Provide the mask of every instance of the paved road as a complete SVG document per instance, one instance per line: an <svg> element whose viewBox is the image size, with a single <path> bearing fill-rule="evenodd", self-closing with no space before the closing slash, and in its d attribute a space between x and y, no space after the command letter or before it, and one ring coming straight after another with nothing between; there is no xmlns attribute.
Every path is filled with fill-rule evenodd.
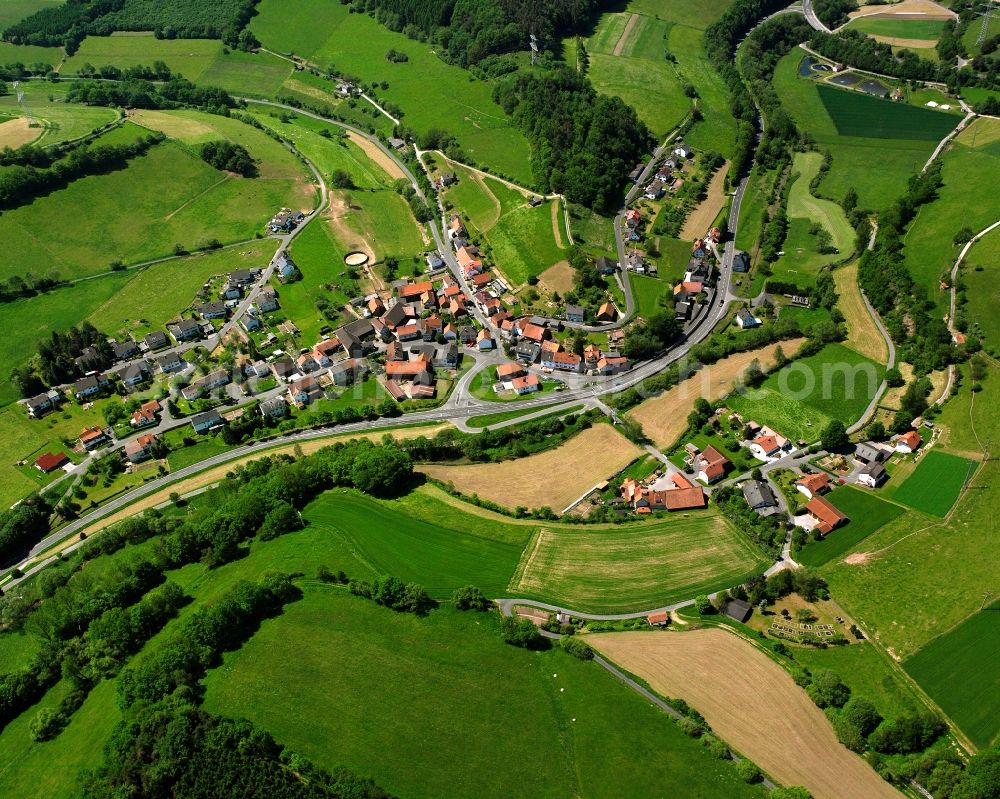
<svg viewBox="0 0 1000 799"><path fill-rule="evenodd" d="M833 32L820 20L816 14L812 4L812 0L803 0L803 12L807 21L813 29L829 34Z"/></svg>

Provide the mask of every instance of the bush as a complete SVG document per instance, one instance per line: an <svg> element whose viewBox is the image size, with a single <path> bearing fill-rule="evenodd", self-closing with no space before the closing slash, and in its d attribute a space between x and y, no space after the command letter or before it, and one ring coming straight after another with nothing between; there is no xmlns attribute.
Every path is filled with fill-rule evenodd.
<svg viewBox="0 0 1000 799"><path fill-rule="evenodd" d="M812 683L807 687L807 692L816 704L821 708L834 707L838 708L843 707L850 697L850 689L835 672L827 669L819 669L812 674Z"/></svg>
<svg viewBox="0 0 1000 799"><path fill-rule="evenodd" d="M581 660L589 660L593 659L594 655L593 649L581 639L570 636L566 636L561 639L561 648L569 654Z"/></svg>
<svg viewBox="0 0 1000 799"><path fill-rule="evenodd" d="M452 601L456 609L464 611L468 610L481 611L488 611L493 607L493 603L486 597L480 589L472 585L468 585L457 590L453 594Z"/></svg>
<svg viewBox="0 0 1000 799"><path fill-rule="evenodd" d="M693 738L699 738L705 731L704 725L690 718L686 717L676 721L679 727L683 733Z"/></svg>
<svg viewBox="0 0 1000 799"><path fill-rule="evenodd" d="M743 781L749 784L758 783L762 778L762 774L760 770L754 763L747 759L742 759L736 765L736 769L738 774Z"/></svg>
<svg viewBox="0 0 1000 799"><path fill-rule="evenodd" d="M516 646L534 650L543 648L546 644L546 640L542 636L539 630L530 620L514 616L502 616L500 626L501 637L504 642Z"/></svg>

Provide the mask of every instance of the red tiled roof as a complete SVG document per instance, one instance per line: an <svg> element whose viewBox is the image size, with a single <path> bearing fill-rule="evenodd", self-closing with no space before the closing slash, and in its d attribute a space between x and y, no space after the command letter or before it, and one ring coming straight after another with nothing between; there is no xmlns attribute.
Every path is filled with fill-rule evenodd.
<svg viewBox="0 0 1000 799"><path fill-rule="evenodd" d="M516 390L531 386L536 386L539 384L539 380L537 376L533 374L530 374L525 376L516 378L511 381L512 388Z"/></svg>
<svg viewBox="0 0 1000 799"><path fill-rule="evenodd" d="M499 378L519 376L518 375L524 374L525 370L522 364L510 362L501 365L497 367L497 374Z"/></svg>
<svg viewBox="0 0 1000 799"><path fill-rule="evenodd" d="M917 431L912 430L900 436L899 442L905 444L912 450L914 450L918 448L922 441L921 437Z"/></svg>
<svg viewBox="0 0 1000 799"><path fill-rule="evenodd" d="M820 527L826 526L830 529L825 530L821 529L824 534L846 519L846 515L836 508L826 499L822 497L813 497L805 506L806 511L820 522Z"/></svg>
<svg viewBox="0 0 1000 799"><path fill-rule="evenodd" d="M535 341L540 342L545 338L546 329L538 325L527 323L520 327L522 337Z"/></svg>
<svg viewBox="0 0 1000 799"><path fill-rule="evenodd" d="M675 472L670 475L671 480L677 489L686 489L695 487L693 483L686 478L681 472Z"/></svg>
<svg viewBox="0 0 1000 799"><path fill-rule="evenodd" d="M394 361L386 363L385 368L386 374L391 377L411 377L427 370L427 365L426 361L420 360L412 361Z"/></svg>
<svg viewBox="0 0 1000 799"><path fill-rule="evenodd" d="M63 453L46 453L41 456L35 461L35 465L44 472L49 472L60 467L69 461L68 457Z"/></svg>
<svg viewBox="0 0 1000 799"><path fill-rule="evenodd" d="M652 613L647 615L647 621L651 624L665 624L668 620L670 614L666 611Z"/></svg>
<svg viewBox="0 0 1000 799"><path fill-rule="evenodd" d="M796 481L796 485L806 488L810 493L815 494L828 487L830 479L828 474L822 472L814 474L808 475Z"/></svg>
<svg viewBox="0 0 1000 799"><path fill-rule="evenodd" d="M669 510L679 510L693 508L701 508L705 507L706 503L705 495L701 488L695 487L690 488L679 488L671 491L663 492L664 496L664 505Z"/></svg>

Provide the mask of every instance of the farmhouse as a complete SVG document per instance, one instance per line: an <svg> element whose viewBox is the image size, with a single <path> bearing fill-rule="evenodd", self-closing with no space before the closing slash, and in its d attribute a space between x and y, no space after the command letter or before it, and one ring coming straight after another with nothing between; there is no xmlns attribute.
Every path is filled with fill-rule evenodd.
<svg viewBox="0 0 1000 799"><path fill-rule="evenodd" d="M772 490L766 481L760 480L750 480L743 483L740 487L746 502L750 508L756 511L761 515L769 515L777 511L778 505Z"/></svg>
<svg viewBox="0 0 1000 799"><path fill-rule="evenodd" d="M702 508L706 505L705 493L701 489L693 485L680 474L674 473L666 480L667 489L659 490L645 486L629 476L621 485L621 496L640 514L647 514L657 510L675 511ZM657 486L663 482L658 480Z"/></svg>
<svg viewBox="0 0 1000 799"><path fill-rule="evenodd" d="M723 614L741 623L745 623L752 613L752 608L746 601L735 598L727 600L723 608Z"/></svg>
<svg viewBox="0 0 1000 799"><path fill-rule="evenodd" d="M887 453L870 442L862 442L857 445L855 451L855 459L865 464L876 463L881 463L886 457Z"/></svg>
<svg viewBox="0 0 1000 799"><path fill-rule="evenodd" d="M191 418L191 424L195 433L202 434L207 432L214 428L222 425L223 421L217 410L209 410L209 411L199 414Z"/></svg>
<svg viewBox="0 0 1000 799"><path fill-rule="evenodd" d="M922 442L920 434L916 430L911 430L904 434L900 435L896 442L895 448L897 452L906 453L910 453L914 452L918 449Z"/></svg>
<svg viewBox="0 0 1000 799"><path fill-rule="evenodd" d="M658 611L647 615L647 621L650 627L665 627L669 625L670 615L668 611Z"/></svg>
<svg viewBox="0 0 1000 799"><path fill-rule="evenodd" d="M874 461L865 466L858 474L857 481L860 484L870 488L876 488L888 479L888 473L880 462Z"/></svg>
<svg viewBox="0 0 1000 799"><path fill-rule="evenodd" d="M796 489L805 495L809 499L827 492L830 490L830 479L828 474L824 472L819 472L801 478L795 482Z"/></svg>
<svg viewBox="0 0 1000 799"><path fill-rule="evenodd" d="M805 505L805 511L816 523L815 530L819 531L822 535L826 535L842 523L847 520L846 516L823 497L815 496Z"/></svg>
<svg viewBox="0 0 1000 799"><path fill-rule="evenodd" d="M79 441L88 452L94 450L110 440L105 431L98 427L85 428L79 436Z"/></svg>
<svg viewBox="0 0 1000 799"><path fill-rule="evenodd" d="M47 452L37 458L34 464L37 469L46 474L60 468L69 463L69 459L63 452L55 453L51 453Z"/></svg>
<svg viewBox="0 0 1000 799"><path fill-rule="evenodd" d="M146 433L126 443L123 450L125 458L131 463L139 463L151 457L152 451L158 440L156 436L151 433Z"/></svg>

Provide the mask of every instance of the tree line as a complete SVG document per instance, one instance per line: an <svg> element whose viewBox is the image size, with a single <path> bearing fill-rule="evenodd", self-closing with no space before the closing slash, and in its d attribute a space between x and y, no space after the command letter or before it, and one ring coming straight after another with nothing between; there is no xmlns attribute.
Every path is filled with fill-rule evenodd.
<svg viewBox="0 0 1000 799"><path fill-rule="evenodd" d="M29 366L15 368L11 373L11 379L23 397L31 397L43 391L46 385L59 385L74 379L85 372L75 360L82 355L85 349L92 349L97 355L88 360L88 369L104 369L114 363L115 358L106 334L96 328L86 320L78 327L73 325L65 334L55 331L38 343L37 373Z"/></svg>
<svg viewBox="0 0 1000 799"><path fill-rule="evenodd" d="M167 109L194 106L225 115L228 110L237 106L236 100L225 91L214 87L200 87L185 79L175 76L164 83L154 83L148 80L127 78L117 82L87 80L73 81L67 93L67 102L75 102L95 106L153 109Z"/></svg>
<svg viewBox="0 0 1000 799"><path fill-rule="evenodd" d="M599 95L587 79L566 67L543 73L517 73L494 87L494 99L512 118L532 144L531 166L536 182L548 191L565 194L570 200L598 210L611 211L619 205L623 178L653 145L652 135L634 110L618 98Z"/></svg>
<svg viewBox="0 0 1000 799"><path fill-rule="evenodd" d="M43 168L27 165L13 165L0 172L0 208L11 209L28 203L36 198L66 187L75 180L86 176L104 174L126 168L130 160L140 156L165 139L165 134L155 132L144 136L134 142L126 144L89 146L72 150L67 156Z"/></svg>
<svg viewBox="0 0 1000 799"><path fill-rule="evenodd" d="M240 35L253 14L257 0L221 0L208 4L194 0L172 0L168 2L150 2L146 0L71 0L63 5L45 7L6 29L3 34L4 40L14 44L65 47L68 55L75 53L85 36L108 36L117 31L153 31L158 38L196 38L221 39L231 46L240 46L249 37Z"/></svg>

